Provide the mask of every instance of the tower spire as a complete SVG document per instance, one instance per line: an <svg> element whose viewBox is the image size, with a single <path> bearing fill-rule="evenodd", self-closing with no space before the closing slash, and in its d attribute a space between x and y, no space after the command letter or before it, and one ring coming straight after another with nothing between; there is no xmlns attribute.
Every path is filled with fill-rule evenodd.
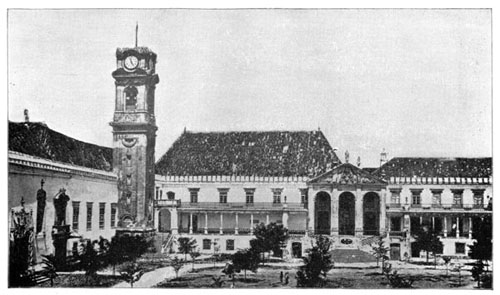
<svg viewBox="0 0 500 295"><path fill-rule="evenodd" d="M137 49L138 45L138 23L136 20L136 24L135 37L135 46Z"/></svg>

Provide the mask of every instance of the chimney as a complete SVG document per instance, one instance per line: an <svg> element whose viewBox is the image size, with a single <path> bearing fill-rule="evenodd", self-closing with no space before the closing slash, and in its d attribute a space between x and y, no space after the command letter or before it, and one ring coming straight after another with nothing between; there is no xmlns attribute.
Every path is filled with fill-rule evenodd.
<svg viewBox="0 0 500 295"><path fill-rule="evenodd" d="M25 109L24 112L24 116L26 124L27 123L29 122L29 118L28 109Z"/></svg>
<svg viewBox="0 0 500 295"><path fill-rule="evenodd" d="M380 154L380 166L381 166L387 162L387 151L386 153L385 148L383 148L383 150Z"/></svg>

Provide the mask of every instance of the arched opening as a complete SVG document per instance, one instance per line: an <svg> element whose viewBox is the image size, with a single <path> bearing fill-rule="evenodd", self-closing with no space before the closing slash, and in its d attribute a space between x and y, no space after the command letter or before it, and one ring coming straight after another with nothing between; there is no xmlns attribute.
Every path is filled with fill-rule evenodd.
<svg viewBox="0 0 500 295"><path fill-rule="evenodd" d="M331 207L331 199L329 194L325 192L319 192L315 198L315 234L325 234L330 235Z"/></svg>
<svg viewBox="0 0 500 295"><path fill-rule="evenodd" d="M297 258L301 258L302 256L302 244L299 242L293 242L292 245L292 257Z"/></svg>
<svg viewBox="0 0 500 295"><path fill-rule="evenodd" d="M364 195L363 202L363 235L379 235L379 227L380 223L379 221L380 215L380 198L378 194L374 192L370 192Z"/></svg>
<svg viewBox="0 0 500 295"><path fill-rule="evenodd" d="M161 232L170 232L171 228L171 214L169 210L160 210L159 215L158 230Z"/></svg>
<svg viewBox="0 0 500 295"><path fill-rule="evenodd" d="M352 193L348 192L343 192L339 197L339 210L338 214L339 218L339 235L355 235L355 197Z"/></svg>

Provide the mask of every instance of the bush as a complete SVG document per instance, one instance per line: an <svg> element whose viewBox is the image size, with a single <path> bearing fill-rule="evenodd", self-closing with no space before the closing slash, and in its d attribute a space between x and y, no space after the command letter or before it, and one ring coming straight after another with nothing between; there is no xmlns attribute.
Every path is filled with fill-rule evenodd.
<svg viewBox="0 0 500 295"><path fill-rule="evenodd" d="M411 288L414 281L412 278L405 278L398 274L396 270L392 270L392 266L390 263L386 263L386 264L383 269L384 273L390 284L392 288Z"/></svg>
<svg viewBox="0 0 500 295"><path fill-rule="evenodd" d="M329 239L323 236L319 236L314 247L308 250L308 255L302 259L304 259L304 264L297 273L297 287L320 287L324 285L328 271L333 267L333 263L329 251L331 243Z"/></svg>

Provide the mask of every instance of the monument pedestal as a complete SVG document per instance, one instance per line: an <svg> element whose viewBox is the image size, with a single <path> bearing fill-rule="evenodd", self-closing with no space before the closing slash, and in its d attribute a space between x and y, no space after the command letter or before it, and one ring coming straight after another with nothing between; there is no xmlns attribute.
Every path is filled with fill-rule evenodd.
<svg viewBox="0 0 500 295"><path fill-rule="evenodd" d="M56 269L63 269L66 265L67 243L70 236L70 225L54 225L52 231L52 236L54 248L55 249L54 254L55 260L56 266L55 264Z"/></svg>

